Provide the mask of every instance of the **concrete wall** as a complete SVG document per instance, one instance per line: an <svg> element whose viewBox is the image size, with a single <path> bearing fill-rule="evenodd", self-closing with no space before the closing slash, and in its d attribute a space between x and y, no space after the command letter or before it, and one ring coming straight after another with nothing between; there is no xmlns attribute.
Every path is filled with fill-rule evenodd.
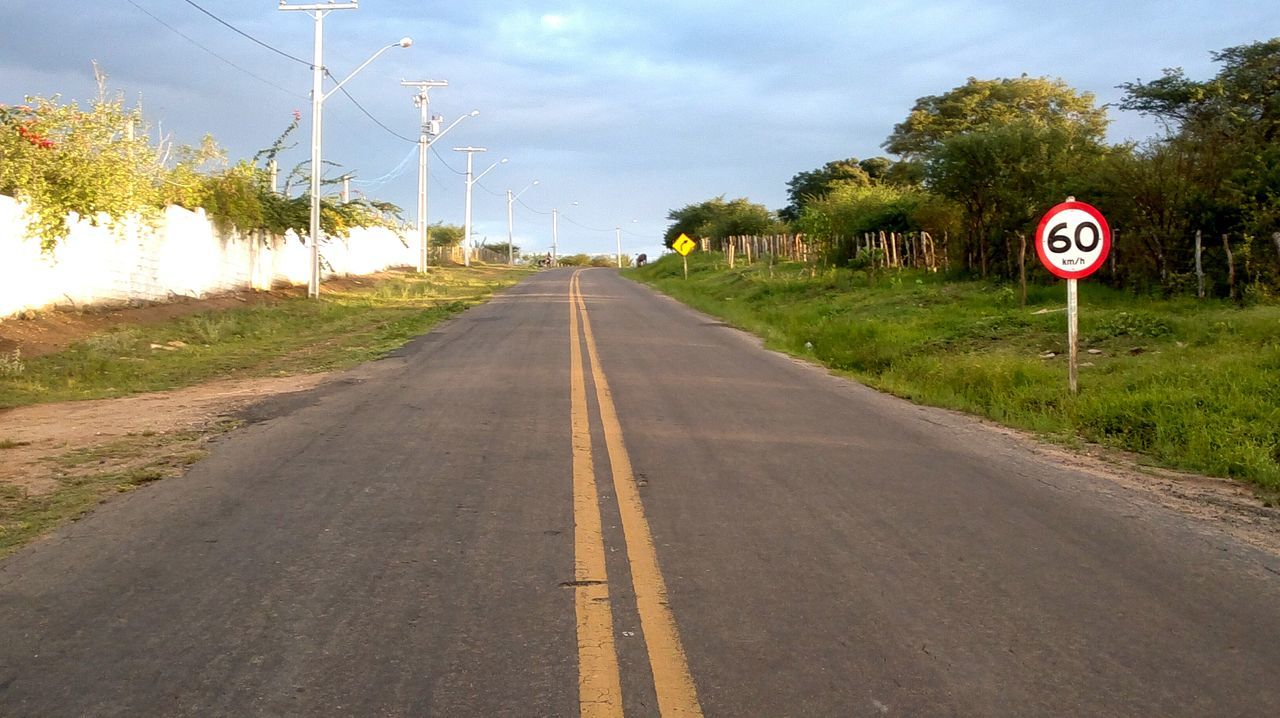
<svg viewBox="0 0 1280 718"><path fill-rule="evenodd" d="M69 235L50 253L41 253L39 240L26 235L25 206L11 198L0 195L0 319L26 310L57 306L168 300L175 296L199 297L230 290L248 288L268 289L275 283L306 284L309 276L309 252L295 234L264 239L255 233L245 236L237 232L228 236L218 231L201 209L194 212L175 206L168 207L158 221L147 222L135 217L114 225L94 226L72 214ZM416 249L404 245L415 240L408 234L402 237L386 228L355 229L347 239L334 238L320 247L326 276L372 273L393 266L416 265Z"/></svg>

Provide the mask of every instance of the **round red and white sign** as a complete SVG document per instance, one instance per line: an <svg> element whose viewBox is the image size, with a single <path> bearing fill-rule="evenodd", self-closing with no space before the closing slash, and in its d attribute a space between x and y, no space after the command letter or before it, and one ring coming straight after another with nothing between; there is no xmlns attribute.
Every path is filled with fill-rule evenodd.
<svg viewBox="0 0 1280 718"><path fill-rule="evenodd" d="M1069 201L1057 205L1048 211L1040 221L1036 235L1036 247L1040 260L1049 271L1059 277L1067 279L1077 279L1088 276L1102 266L1108 256L1111 246L1111 231L1107 222L1099 210L1083 202Z"/></svg>

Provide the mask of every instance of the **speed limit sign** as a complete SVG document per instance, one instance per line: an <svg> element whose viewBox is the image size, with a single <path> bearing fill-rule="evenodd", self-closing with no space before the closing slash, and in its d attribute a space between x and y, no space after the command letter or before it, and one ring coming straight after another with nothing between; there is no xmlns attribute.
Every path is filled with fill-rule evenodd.
<svg viewBox="0 0 1280 718"><path fill-rule="evenodd" d="M1078 391L1078 348L1079 342L1078 319L1079 311L1078 280L1091 274L1103 265L1111 249L1111 231L1103 215L1093 206L1068 197L1066 201L1051 208L1040 221L1036 235L1036 249L1041 261L1051 273L1067 280L1068 366L1069 389L1074 396Z"/></svg>
<svg viewBox="0 0 1280 718"><path fill-rule="evenodd" d="M1040 221L1036 235L1036 247L1040 260L1051 273L1065 279L1079 279L1091 274L1103 265L1111 249L1111 231L1107 222L1099 210L1088 204L1076 201L1068 201L1059 204L1050 209Z"/></svg>

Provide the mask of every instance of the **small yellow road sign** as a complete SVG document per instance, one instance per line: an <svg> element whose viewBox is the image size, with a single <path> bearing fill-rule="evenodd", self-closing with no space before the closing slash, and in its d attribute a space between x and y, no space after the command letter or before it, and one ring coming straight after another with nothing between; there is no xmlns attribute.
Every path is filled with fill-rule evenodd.
<svg viewBox="0 0 1280 718"><path fill-rule="evenodd" d="M673 242L672 248L682 256L686 256L697 246L696 242L683 233Z"/></svg>

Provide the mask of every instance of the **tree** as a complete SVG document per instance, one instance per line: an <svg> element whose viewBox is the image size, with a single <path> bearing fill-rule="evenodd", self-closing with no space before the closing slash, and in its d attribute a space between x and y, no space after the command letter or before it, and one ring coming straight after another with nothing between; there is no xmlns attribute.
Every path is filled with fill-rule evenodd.
<svg viewBox="0 0 1280 718"><path fill-rule="evenodd" d="M879 184L888 184L906 187L919 185L923 179L923 167L918 163L903 161L896 162L884 157L875 157L862 160L851 158L828 162L823 167L796 174L788 183L789 205L777 213L783 221L793 224L799 220L804 209L810 202L821 199L839 187L866 187Z"/></svg>
<svg viewBox="0 0 1280 718"><path fill-rule="evenodd" d="M979 80L971 77L965 84L940 95L923 97L917 100L906 120L896 125L883 146L891 153L901 155L910 160L927 160L933 150L948 138L1017 122L1062 131L1080 140L1099 143L1103 140L1107 123L1105 108L1096 108L1094 94L1078 92L1059 79L1024 76L1017 78Z"/></svg>
<svg viewBox="0 0 1280 718"><path fill-rule="evenodd" d="M1164 141L1189 155L1188 174L1196 189L1188 203L1200 227L1212 227L1214 231L1270 235L1280 258L1280 173L1276 169L1280 158L1280 37L1210 53L1223 68L1211 80L1197 81L1188 78L1180 68L1164 70L1163 77L1144 84L1141 80L1119 86L1127 92L1121 106L1162 120L1169 135Z"/></svg>
<svg viewBox="0 0 1280 718"><path fill-rule="evenodd" d="M789 205L778 213L785 221L794 222L809 201L825 196L837 182L859 186L869 186L873 180L868 172L861 166L857 157L827 162L823 167L798 173L787 182Z"/></svg>
<svg viewBox="0 0 1280 718"><path fill-rule="evenodd" d="M740 198L726 202L723 195L715 198L670 211L667 218L673 222L664 235L664 243L668 248L682 233L694 238L708 238L719 240L729 236L766 234L779 232L783 229L776 215L762 205Z"/></svg>
<svg viewBox="0 0 1280 718"><path fill-rule="evenodd" d="M456 225L447 225L439 222L430 225L430 240L433 246L442 247L451 247L460 244L464 236L464 228Z"/></svg>
<svg viewBox="0 0 1280 718"><path fill-rule="evenodd" d="M1104 154L1101 143L1081 139L1069 130L1032 121L1021 121L997 125L948 137L931 150L927 172L931 188L958 203L965 209L966 259L986 277L995 263L1002 262L1003 274L1011 276L1014 270L1011 236L1028 236L1042 211L1075 192L1072 188L1079 177Z"/></svg>

